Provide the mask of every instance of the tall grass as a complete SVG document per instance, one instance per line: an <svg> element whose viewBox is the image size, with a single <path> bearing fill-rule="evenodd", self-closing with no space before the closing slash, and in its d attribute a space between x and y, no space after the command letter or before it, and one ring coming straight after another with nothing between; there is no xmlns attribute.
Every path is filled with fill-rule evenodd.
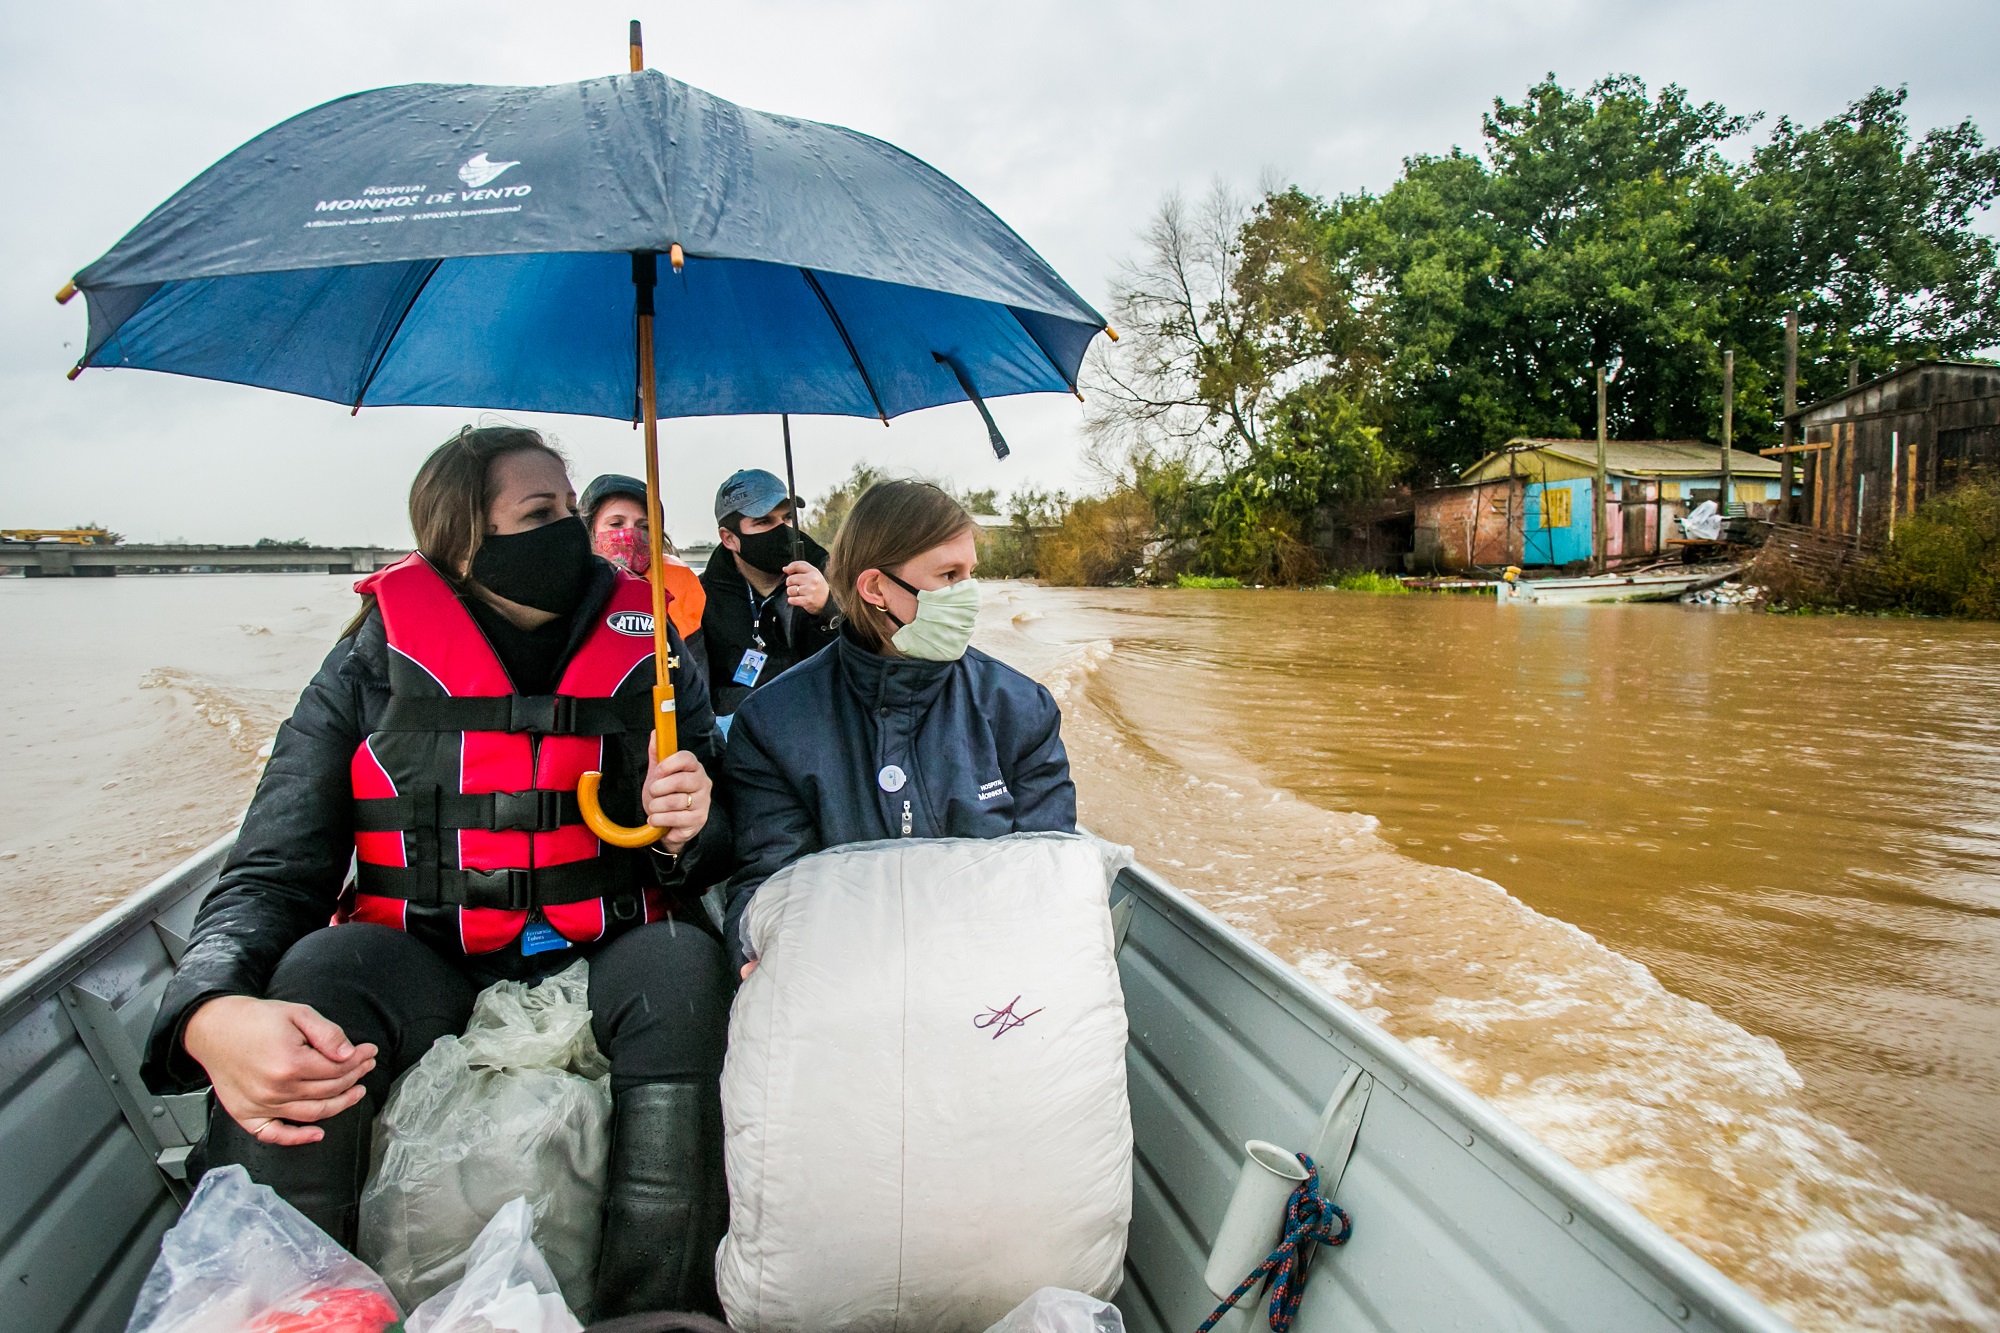
<svg viewBox="0 0 2000 1333"><path fill-rule="evenodd" d="M1355 571L1342 576L1332 585L1339 590L1384 595L1409 595L1410 589L1393 576L1373 571Z"/></svg>

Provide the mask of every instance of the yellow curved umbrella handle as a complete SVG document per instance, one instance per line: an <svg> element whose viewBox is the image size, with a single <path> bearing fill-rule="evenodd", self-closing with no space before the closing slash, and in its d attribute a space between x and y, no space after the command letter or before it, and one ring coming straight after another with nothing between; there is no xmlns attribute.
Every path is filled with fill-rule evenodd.
<svg viewBox="0 0 2000 1333"><path fill-rule="evenodd" d="M599 839L611 845L631 849L643 848L657 842L664 834L664 829L648 824L632 827L622 826L609 819L602 810L598 798L601 772L585 772L579 779L577 791L579 808L584 822Z"/></svg>
<svg viewBox="0 0 2000 1333"><path fill-rule="evenodd" d="M621 825L606 817L599 801L600 772L593 771L582 774L578 782L577 792L579 809L584 822L599 839L611 845L629 849L643 848L657 842L665 833L665 829L647 824L631 827ZM673 687L669 677L654 686L655 754L670 755L678 749Z"/></svg>

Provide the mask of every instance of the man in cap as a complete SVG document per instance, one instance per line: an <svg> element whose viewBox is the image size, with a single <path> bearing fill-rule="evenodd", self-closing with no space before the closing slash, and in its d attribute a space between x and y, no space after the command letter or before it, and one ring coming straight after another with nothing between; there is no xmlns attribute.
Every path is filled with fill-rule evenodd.
<svg viewBox="0 0 2000 1333"><path fill-rule="evenodd" d="M602 474L587 486L578 506L597 554L616 566L644 579L650 566L649 523L644 482L621 474ZM705 669L706 661L701 631L707 594L690 566L676 557L671 540L662 534L665 563L661 578L670 597L668 615L696 662Z"/></svg>
<svg viewBox="0 0 2000 1333"><path fill-rule="evenodd" d="M703 624L713 704L723 726L748 694L834 641L833 608L824 572L828 552L796 527L799 506L780 479L765 470L742 470L729 477L718 491L714 507L721 544L700 578L708 599Z"/></svg>

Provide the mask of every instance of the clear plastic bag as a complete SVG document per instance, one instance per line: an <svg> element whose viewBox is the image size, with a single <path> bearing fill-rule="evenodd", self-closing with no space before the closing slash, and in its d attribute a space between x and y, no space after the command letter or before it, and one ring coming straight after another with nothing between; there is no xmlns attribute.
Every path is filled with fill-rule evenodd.
<svg viewBox="0 0 2000 1333"><path fill-rule="evenodd" d="M1055 1287L1045 1287L1038 1290L988 1329L986 1333L1123 1333L1122 1313L1114 1306L1081 1292Z"/></svg>
<svg viewBox="0 0 2000 1333"><path fill-rule="evenodd" d="M1714 501L1704 501L1692 509L1680 523L1684 533L1688 538L1698 540L1718 540L1722 534L1723 515Z"/></svg>
<svg viewBox="0 0 2000 1333"><path fill-rule="evenodd" d="M252 1181L242 1166L229 1165L205 1173L177 1224L163 1236L161 1252L143 1284L126 1333L383 1333L401 1314L383 1281L273 1191Z"/></svg>
<svg viewBox="0 0 2000 1333"><path fill-rule="evenodd" d="M376 1126L373 1169L361 1200L360 1251L407 1306L421 1303L464 1275L467 1251L508 1201L523 1197L533 1216L533 1238L574 1310L586 1309L593 1295L612 1108L607 1066L591 1035L587 964L581 962L536 984L500 982L480 994L464 1036L441 1038L397 1084Z"/></svg>
<svg viewBox="0 0 2000 1333"><path fill-rule="evenodd" d="M504 1205L483 1229L464 1258L464 1276L424 1302L407 1320L404 1333L580 1333L582 1327L566 1306L558 1282L532 1239L533 1215L525 1199L518 1198Z"/></svg>

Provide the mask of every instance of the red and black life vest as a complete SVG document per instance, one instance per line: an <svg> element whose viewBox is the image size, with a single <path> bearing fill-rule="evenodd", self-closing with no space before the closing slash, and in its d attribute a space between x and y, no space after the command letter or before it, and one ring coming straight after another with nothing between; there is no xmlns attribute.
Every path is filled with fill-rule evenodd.
<svg viewBox="0 0 2000 1333"><path fill-rule="evenodd" d="M606 846L580 821L574 788L585 770L605 773L600 798L613 818L636 824L650 718L653 646L649 586L624 572L549 696L519 695L487 639L449 584L420 555L414 555L357 583L357 590L374 595L386 629L391 699L377 727L358 747L351 763L357 867L354 898L343 917L418 932L435 946L479 955L504 948L520 936L535 911L570 941L590 942L666 915L645 854Z"/></svg>

